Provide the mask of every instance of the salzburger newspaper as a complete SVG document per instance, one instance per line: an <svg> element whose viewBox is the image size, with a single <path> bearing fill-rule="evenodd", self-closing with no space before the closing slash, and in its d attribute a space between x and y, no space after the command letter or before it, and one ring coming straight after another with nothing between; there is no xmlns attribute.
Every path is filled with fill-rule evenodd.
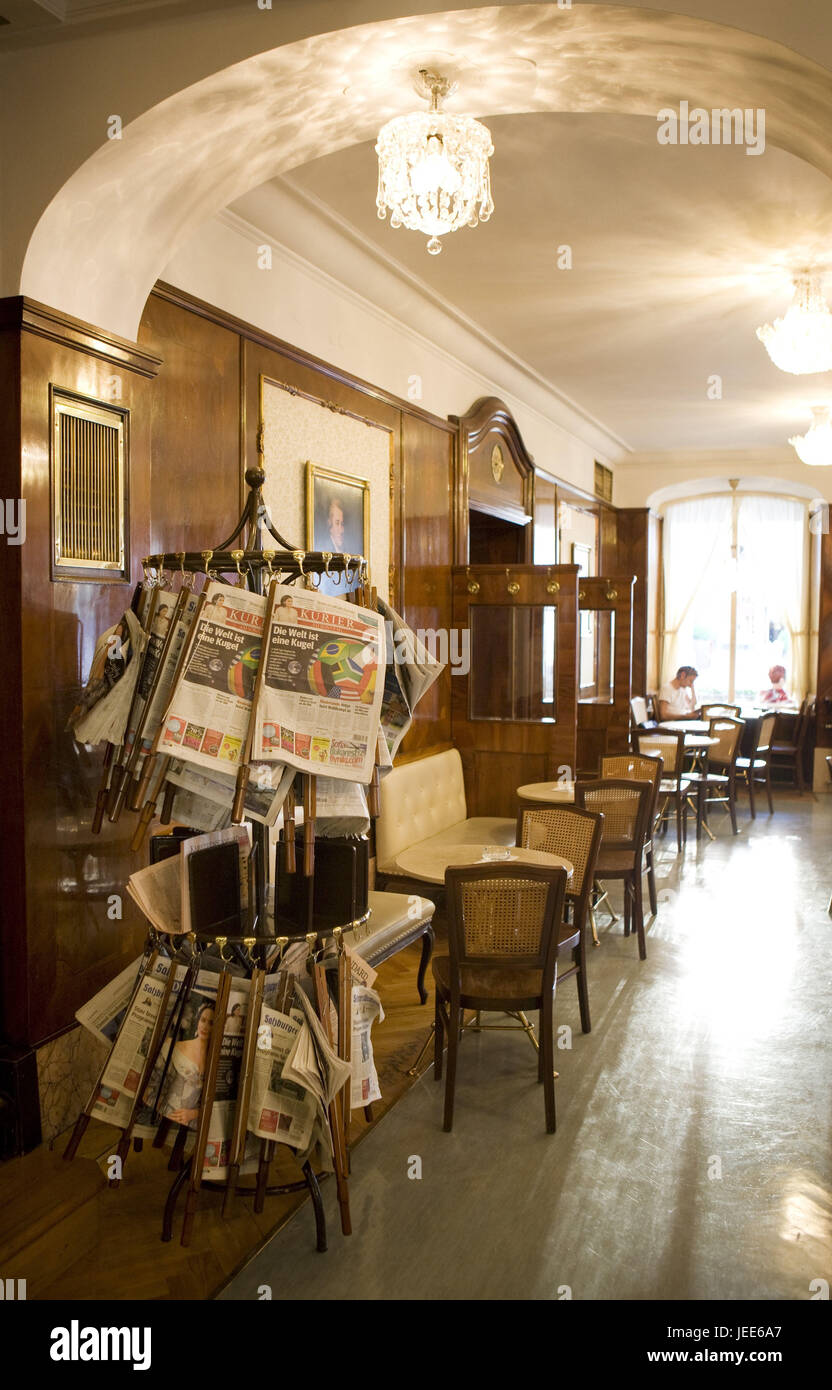
<svg viewBox="0 0 832 1390"><path fill-rule="evenodd" d="M305 1025L303 1013L293 1007L287 1015L264 1004L261 1014L247 1127L256 1134L304 1150L309 1147L317 1108L316 1097L296 1082L283 1079L283 1069Z"/></svg>
<svg viewBox="0 0 832 1390"><path fill-rule="evenodd" d="M260 659L265 597L214 581L207 586L205 604L199 616L195 642L173 691L158 751L205 767L227 771L236 768L240 760L249 723L254 683Z"/></svg>
<svg viewBox="0 0 832 1390"><path fill-rule="evenodd" d="M278 585L273 618L265 644L265 670L256 714L252 756L256 759L279 761L304 771L324 772L330 777L369 783L376 757L385 657L383 618L376 612L309 591Z"/></svg>

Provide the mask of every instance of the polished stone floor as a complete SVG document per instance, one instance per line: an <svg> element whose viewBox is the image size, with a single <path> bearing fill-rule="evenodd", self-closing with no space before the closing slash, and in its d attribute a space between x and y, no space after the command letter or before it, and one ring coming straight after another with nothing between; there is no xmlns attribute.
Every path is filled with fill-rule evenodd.
<svg viewBox="0 0 832 1390"><path fill-rule="evenodd" d="M741 815L738 837L719 819L715 843L691 844L677 860L674 838L659 842L659 913L648 929L648 959L640 964L634 938L624 939L620 922L600 927L601 945L589 959L593 1031L581 1034L574 981L566 981L557 999L557 1023L572 1028L571 1046L556 1053L558 1133L547 1136L532 1050L520 1034L495 1033L466 1036L460 1057L454 1132L441 1129L441 1090L431 1068L356 1151L351 1186L354 1235L341 1237L331 1183L325 1186L331 1245L325 1256L314 1252L309 1209L296 1216L229 1285L222 1298L250 1299L264 1283L283 1299L721 1299L808 1300L832 1274L832 1170L829 1141L832 920L826 911L832 884L832 796L780 794L774 817Z"/></svg>

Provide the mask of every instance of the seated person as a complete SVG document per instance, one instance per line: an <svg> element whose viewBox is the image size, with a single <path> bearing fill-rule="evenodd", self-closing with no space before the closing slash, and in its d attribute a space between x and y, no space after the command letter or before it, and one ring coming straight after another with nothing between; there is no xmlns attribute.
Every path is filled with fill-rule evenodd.
<svg viewBox="0 0 832 1390"><path fill-rule="evenodd" d="M676 676L662 686L658 694L658 715L660 721L687 719L695 718L697 713L697 704L694 685L698 672L691 666L685 665L678 668Z"/></svg>
<svg viewBox="0 0 832 1390"><path fill-rule="evenodd" d="M768 678L771 683L770 688L761 694L761 703L768 704L789 703L790 697L785 686L786 669L781 665L775 665L768 671Z"/></svg>

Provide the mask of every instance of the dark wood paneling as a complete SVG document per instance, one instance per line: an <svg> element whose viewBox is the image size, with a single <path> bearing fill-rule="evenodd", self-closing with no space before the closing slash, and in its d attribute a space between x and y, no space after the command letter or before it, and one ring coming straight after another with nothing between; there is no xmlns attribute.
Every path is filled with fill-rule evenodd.
<svg viewBox="0 0 832 1390"><path fill-rule="evenodd" d="M820 566L820 590L817 685L816 693L818 698L815 737L817 747L832 748L832 706L827 707L826 700L832 700L832 535L828 532L821 535Z"/></svg>
<svg viewBox="0 0 832 1390"><path fill-rule="evenodd" d="M560 767L575 768L576 758L577 567L573 566L536 567L527 565L511 567L509 577L502 566L454 567L454 627L470 630L472 609L482 604L552 606L557 607L557 647L555 674L556 720L512 720L471 719L469 714L470 676L454 677L452 692L452 738L462 755L469 815L514 815L517 785L558 777ZM510 653L490 651L483 657L471 643L471 666L483 661L487 671L506 669ZM519 586L514 594L508 592L508 582ZM553 594L545 586L550 583L560 585ZM478 592L470 593L470 584L478 584Z"/></svg>
<svg viewBox="0 0 832 1390"><path fill-rule="evenodd" d="M595 772L599 767L601 758L607 754L627 752L629 744L629 724L631 685L633 592L637 587L632 576L619 575L608 577L581 578L579 589L579 610L589 610L596 613L613 612L615 617L613 668L613 703L578 702L577 762L580 772Z"/></svg>
<svg viewBox="0 0 832 1390"><path fill-rule="evenodd" d="M455 496L455 556L458 564L469 564L469 507L475 504L482 510L516 521L532 516L533 500L534 461L525 448L518 426L507 406L495 396L479 399L463 417L449 417L458 430ZM532 526L528 523L522 534L522 560L530 564L533 557ZM499 482L492 472L492 454L498 445L502 456L502 469Z"/></svg>
<svg viewBox="0 0 832 1390"><path fill-rule="evenodd" d="M240 339L235 333L153 293L147 303L139 330L139 342L152 348L165 362L150 395L150 462L150 551L157 552L207 548L226 538L241 508L240 425Z"/></svg>
<svg viewBox="0 0 832 1390"><path fill-rule="evenodd" d="M649 508L620 509L617 514L618 538L616 561L616 572L630 574L637 578L633 594L633 635L632 688L635 694L645 694L647 682L648 626L648 563L649 541Z"/></svg>
<svg viewBox="0 0 832 1390"><path fill-rule="evenodd" d="M448 634L449 645L451 640L452 613L451 566L453 550L453 519L452 496L454 460L454 433L450 427L439 428L435 423L405 415L402 419L402 474L401 497L402 521L402 615L412 628ZM413 727L401 745L401 753L409 757L451 742L451 686L456 680L449 666L416 708Z"/></svg>
<svg viewBox="0 0 832 1390"><path fill-rule="evenodd" d="M28 993L26 986L29 958L25 919L26 910L25 873L26 863L21 841L25 814L22 747L24 708L22 677L22 565L25 546L10 545L5 537L0 538L0 583L4 600L0 604L0 639L3 655L2 712L4 748L0 827L0 869L3 887L0 896L0 1018L0 1035L5 1041L24 1040L28 1032ZM2 500L22 498L20 424L20 341L19 316L0 326L0 476L2 480Z"/></svg>
<svg viewBox="0 0 832 1390"><path fill-rule="evenodd" d="M8 1025L10 1042L36 1045L68 1026L78 1005L126 963L139 947L144 930L124 891L127 877L140 861L128 850L132 827L125 820L94 837L88 828L99 775L100 756L78 747L64 726L89 666L96 635L122 614L140 572L138 558L148 550L149 461L148 396L153 382L125 367L122 357L111 363L43 335L24 332L21 341L21 422L22 490L27 502L27 539L22 551L22 772L25 786L24 851L26 866L26 904L5 957L15 971L18 945L27 964L19 985L25 994ZM105 583L50 579L50 385L105 403L114 402L129 412L132 581ZM123 918L108 915L112 895L123 898Z"/></svg>

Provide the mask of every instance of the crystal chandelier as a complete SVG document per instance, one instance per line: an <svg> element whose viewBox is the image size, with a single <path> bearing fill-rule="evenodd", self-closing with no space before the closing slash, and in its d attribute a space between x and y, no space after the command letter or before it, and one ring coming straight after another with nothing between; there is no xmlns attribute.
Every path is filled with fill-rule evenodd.
<svg viewBox="0 0 832 1390"><path fill-rule="evenodd" d="M396 118L381 127L375 148L380 163L376 204L380 220L391 214L390 225L420 231L429 237L427 252L436 255L443 249L439 237L465 226L475 227L479 221L487 221L493 212L488 159L494 152L489 129L471 117L451 115L440 110L440 101L455 90L455 84L436 74L422 69L419 74L425 97L430 100L430 110Z"/></svg>
<svg viewBox="0 0 832 1390"><path fill-rule="evenodd" d="M757 329L757 336L762 341L775 365L782 370L794 374L810 374L832 369L832 317L822 293L819 275L806 272L795 277L793 299L783 318L776 319L773 325L767 324Z"/></svg>
<svg viewBox="0 0 832 1390"><path fill-rule="evenodd" d="M791 437L788 442L793 446L802 462L810 466L832 466L832 421L829 405L812 407L813 423L805 435Z"/></svg>

